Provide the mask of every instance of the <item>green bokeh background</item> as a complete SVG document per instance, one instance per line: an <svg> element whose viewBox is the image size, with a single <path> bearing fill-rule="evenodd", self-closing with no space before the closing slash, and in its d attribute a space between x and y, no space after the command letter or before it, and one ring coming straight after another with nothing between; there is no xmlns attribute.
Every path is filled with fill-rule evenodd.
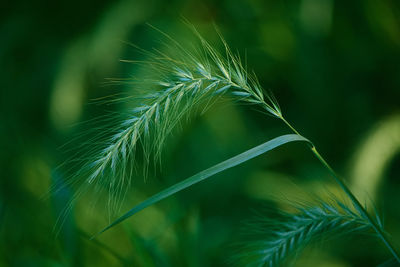
<svg viewBox="0 0 400 267"><path fill-rule="evenodd" d="M151 207L92 241L87 238L108 223L107 211L102 204L93 206L90 196L82 198L67 218L58 236L52 231L58 217L75 188L66 188L49 197L44 197L53 183L66 180L66 170L57 167L68 159L77 143L73 138L89 129L85 121L105 114L105 110L120 111L127 107L123 103L111 106L91 104L93 99L119 93L135 94L131 87L122 84L104 86L105 78L140 77L146 71L139 66L120 62L120 59L147 59L126 43L133 43L147 49L162 48L155 32L146 23L153 24L179 41L188 38L182 18L187 18L213 45L221 47L213 25L217 25L231 47L245 58L249 69L254 70L263 86L273 91L286 117L305 136L312 140L331 164L348 182L362 201L373 200L385 219L386 228L392 235L393 242L400 248L400 179L400 5L398 1L385 0L343 1L321 0L281 1L163 1L159 0L115 1L6 1L2 2L0 12L0 169L0 266L225 266L236 252L234 245L239 239L243 220L251 218L256 210L287 209L289 202L309 200L312 195L338 191L326 172L303 144L288 145L193 187ZM289 132L279 121L259 113L255 108L228 103L211 108L205 115L195 117L172 136L165 150L161 170L150 174L147 181L138 176L123 204L122 211L168 186L212 165L274 137ZM392 257L382 243L371 235L356 235L343 237L308 247L297 259L295 266L375 266Z"/></svg>

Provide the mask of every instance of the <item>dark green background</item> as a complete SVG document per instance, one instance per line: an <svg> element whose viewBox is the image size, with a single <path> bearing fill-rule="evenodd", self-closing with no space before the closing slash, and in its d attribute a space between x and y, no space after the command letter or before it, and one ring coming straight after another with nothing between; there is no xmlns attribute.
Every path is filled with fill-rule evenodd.
<svg viewBox="0 0 400 267"><path fill-rule="evenodd" d="M91 104L93 99L121 92L130 93L129 85L104 85L106 78L140 76L146 70L119 61L119 59L147 59L126 43L131 42L147 49L161 47L156 34L146 23L159 27L178 41L187 38L182 18L187 18L214 46L221 47L212 24L216 24L232 48L246 58L249 69L254 70L263 86L273 91L287 119L307 137L313 141L335 169L348 180L361 199L374 199L378 209L384 216L388 232L392 233L394 243L400 248L400 185L399 181L400 167L400 5L398 1L383 0L347 1L319 0L285 1L156 1L6 1L1 4L0 17L0 266L183 266L216 266L229 264L230 257L236 253L234 244L238 241L242 221L253 216L253 210L285 209L290 201L302 201L312 195L337 190L326 172L303 144L288 145L193 187L144 211L101 236L94 242L87 238L108 223L107 211L101 204L92 207L90 198L81 199L57 237L53 231L58 215L71 195L73 188L65 188L49 198L43 197L54 182L63 180L68 176L64 168L56 168L70 157L78 142L70 140L90 128L83 122L105 114L105 110L124 111L124 105L103 106ZM133 189L123 203L123 211L152 194L194 173L278 135L290 132L280 122L250 107L228 104L212 108L203 116L194 118L171 137L163 158L163 169L149 175L145 184L142 177L135 179ZM298 257L298 266L375 266L391 257L385 247L372 235L344 236L310 248Z"/></svg>

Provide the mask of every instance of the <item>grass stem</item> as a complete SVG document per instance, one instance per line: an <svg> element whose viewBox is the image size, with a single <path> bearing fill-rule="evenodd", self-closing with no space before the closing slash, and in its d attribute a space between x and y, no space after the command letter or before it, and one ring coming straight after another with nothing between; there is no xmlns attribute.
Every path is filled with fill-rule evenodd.
<svg viewBox="0 0 400 267"><path fill-rule="evenodd" d="M344 182L336 173L323 157L319 153L314 145L310 144L310 148L312 152L317 158L325 167L330 173L336 182L345 193L349 197L353 204L360 214L367 219L379 237L392 254L396 260L400 263L400 257L391 243L383 230L372 218L358 200L348 187L346 186ZM300 135L298 131L285 119L282 117L279 118L296 134Z"/></svg>

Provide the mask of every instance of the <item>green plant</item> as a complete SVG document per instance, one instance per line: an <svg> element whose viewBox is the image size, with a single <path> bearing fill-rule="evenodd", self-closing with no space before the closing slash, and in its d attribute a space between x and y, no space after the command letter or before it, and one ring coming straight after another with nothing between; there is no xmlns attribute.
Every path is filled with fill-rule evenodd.
<svg viewBox="0 0 400 267"><path fill-rule="evenodd" d="M363 232L369 231L371 227L369 220L365 218L348 206L336 200L329 202L320 200L317 204L309 206L295 206L297 212L293 213L281 212L278 218L270 219L261 213L254 222L249 222L246 226L246 231L250 233L249 241L244 244L239 255L239 259L248 262L255 266L274 266L279 265L291 255L295 254L312 241L337 235L343 235L348 233ZM379 227L382 227L378 217Z"/></svg>
<svg viewBox="0 0 400 267"><path fill-rule="evenodd" d="M145 170L151 162L158 162L167 136L182 120L200 109L205 110L211 104L222 97L230 97L242 103L256 105L261 111L282 121L292 130L293 134L280 136L201 172L162 191L131 209L93 237L100 234L145 208L167 197L229 168L233 167L284 144L296 141L306 142L313 154L330 173L333 178L350 200L352 205L345 205L337 201L333 203L321 202L314 206L300 207L296 214L285 214L281 221L267 221L260 230L272 233L272 239L258 241L247 246L244 255L253 259L256 265L277 265L295 251L322 234L373 229L400 264L400 258L386 235L379 217L373 218L334 171L309 140L305 138L285 119L277 102L271 92L265 92L261 87L255 75L249 73L242 64L239 56L232 52L222 37L221 39L225 48L225 56L222 56L193 28L201 44L201 49L196 52L190 52L168 35L161 32L170 42L175 54L171 55L156 50L153 52L143 51L151 59L145 63L157 74L155 79L141 85L158 86L156 92L143 95L140 105L132 110L118 127L112 130L112 136L103 146L100 152L96 152L96 159L84 165L83 169L88 175L85 182L86 186L106 187L109 192L108 207L110 211L118 210L119 204L131 182L134 172L136 148L140 145L143 151ZM75 196L83 194L81 189Z"/></svg>

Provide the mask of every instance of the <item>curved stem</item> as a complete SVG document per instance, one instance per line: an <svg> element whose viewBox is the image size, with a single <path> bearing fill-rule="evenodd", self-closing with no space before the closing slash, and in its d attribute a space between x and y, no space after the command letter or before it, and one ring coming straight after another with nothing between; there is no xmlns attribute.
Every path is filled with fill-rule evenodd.
<svg viewBox="0 0 400 267"><path fill-rule="evenodd" d="M343 180L342 180L325 160L319 153L314 145L310 144L310 148L313 153L317 158L328 170L336 182L347 195L349 197L353 204L362 216L367 219L379 237L392 254L396 260L400 263L400 257L386 235L383 230L372 218L351 191L345 184ZM300 135L298 131L287 121L282 117L279 118L296 134Z"/></svg>

